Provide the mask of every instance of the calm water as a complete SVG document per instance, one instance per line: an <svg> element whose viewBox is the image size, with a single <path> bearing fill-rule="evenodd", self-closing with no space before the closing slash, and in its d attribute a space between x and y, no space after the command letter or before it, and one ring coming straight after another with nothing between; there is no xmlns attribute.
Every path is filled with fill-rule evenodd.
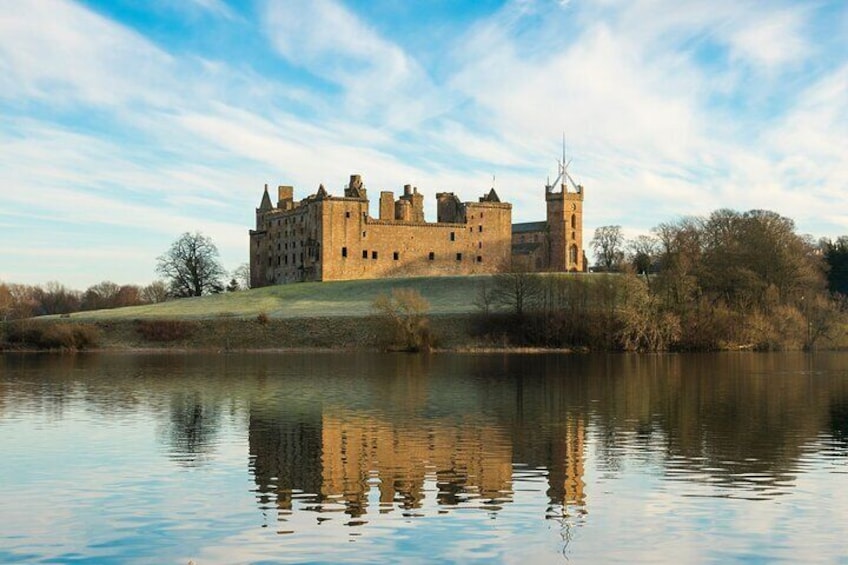
<svg viewBox="0 0 848 565"><path fill-rule="evenodd" d="M0 562L100 563L449 562L592 563L617 562L848 562L848 354L733 354L645 356L479 355L398 356L358 354L161 355L101 354L69 356L0 356Z"/></svg>

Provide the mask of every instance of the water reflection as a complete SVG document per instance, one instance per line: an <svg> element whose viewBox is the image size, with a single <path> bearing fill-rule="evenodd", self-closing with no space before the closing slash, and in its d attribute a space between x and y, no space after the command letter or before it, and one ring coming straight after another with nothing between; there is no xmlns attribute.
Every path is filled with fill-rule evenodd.
<svg viewBox="0 0 848 565"><path fill-rule="evenodd" d="M487 358L445 361L402 356L363 359L356 365L363 369L354 381L336 383L348 391L348 395L302 397L309 384L295 375L263 383L263 395L250 404L249 439L252 467L261 505L267 510L273 502L282 520L292 512L295 497L309 510L321 513L342 511L354 520L368 513L372 490L377 492L374 511L415 516L422 507L428 482L434 483L436 503L444 509L462 506L496 512L513 500L513 464L546 470L550 506L585 506L583 463L586 428L584 417L575 411L558 412L541 426L538 417L523 417L524 403L509 399L514 383L501 383L496 391L482 384L499 382L503 360ZM341 367L311 367L307 374L331 374Z"/></svg>
<svg viewBox="0 0 848 565"><path fill-rule="evenodd" d="M506 522L516 531L535 520L559 520L562 543L568 545L573 527L591 525L597 515L610 522L612 481L635 481L625 490L615 491L615 504L638 500L650 489L653 495L673 494L679 513L687 513L682 500L689 498L772 500L799 492L796 487L805 474L841 471L848 447L848 356L844 354L595 355L470 355L397 356L346 354L0 356L0 431L12 426L34 436L71 418L84 424L123 425L135 432L155 428L156 453L166 462L160 473L218 471L222 460L238 453L238 473L253 485L238 492L250 498L249 508L270 530L305 535L328 521L366 531L380 521L475 514ZM13 471L50 469L36 453L7 451L5 476L18 481ZM116 428L113 452L102 451L103 461L127 451ZM102 445L79 445L80 450L108 449Z"/></svg>

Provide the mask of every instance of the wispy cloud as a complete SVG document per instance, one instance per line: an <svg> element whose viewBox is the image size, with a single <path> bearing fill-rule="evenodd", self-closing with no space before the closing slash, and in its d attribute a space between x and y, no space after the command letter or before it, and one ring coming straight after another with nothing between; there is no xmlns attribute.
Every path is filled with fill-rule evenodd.
<svg viewBox="0 0 848 565"><path fill-rule="evenodd" d="M422 120L436 114L449 102L442 92L437 92L428 75L416 59L405 52L396 44L384 38L343 5L333 0L268 0L264 14L266 35L282 57L343 89L346 112L357 118L371 118L385 121L391 126L412 129Z"/></svg>
<svg viewBox="0 0 848 565"><path fill-rule="evenodd" d="M394 23L336 0L261 0L255 8L214 0L164 5L140 19L116 10L98 13L70 0L41 0L5 5L0 22L0 179L4 187L0 234L17 252L4 257L4 275L32 283L45 272L18 250L40 257L50 246L25 236L21 223L38 222L42 236L89 253L55 253L57 262L73 254L77 266L65 270L68 281L88 284L111 275L116 263L99 260L119 243L129 250L121 271L138 283L151 279L154 259L180 231L200 229L216 238L229 267L247 260L247 233L263 182L296 184L301 197L322 182L337 192L350 172L362 173L372 191L416 183L427 193L452 189L470 200L489 187L493 173L500 196L514 203L516 220L541 219L543 178L554 170L560 136L565 130L574 174L586 187L587 239L595 226L616 222L634 234L679 214L704 214L717 207L768 208L795 218L803 231L836 236L848 226L845 155L848 151L848 47L836 39L848 29L848 9L840 2L804 4L778 0L754 4L723 0L506 1L499 9L451 22L451 33L417 22L402 22L419 36L411 42L387 33ZM192 24L191 11L201 14L209 26Z"/></svg>

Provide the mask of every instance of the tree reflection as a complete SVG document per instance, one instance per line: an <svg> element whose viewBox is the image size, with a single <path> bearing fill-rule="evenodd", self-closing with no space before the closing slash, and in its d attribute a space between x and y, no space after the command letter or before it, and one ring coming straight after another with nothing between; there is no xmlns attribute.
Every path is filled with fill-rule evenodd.
<svg viewBox="0 0 848 565"><path fill-rule="evenodd" d="M169 417L163 433L169 446L169 455L171 459L184 466L189 467L200 465L207 460L215 450L218 432L220 425L221 407L219 402L205 402L199 390L173 393L170 398Z"/></svg>
<svg viewBox="0 0 848 565"><path fill-rule="evenodd" d="M848 397L843 397L832 402L829 408L829 430L832 437L836 442L846 448L848 448Z"/></svg>

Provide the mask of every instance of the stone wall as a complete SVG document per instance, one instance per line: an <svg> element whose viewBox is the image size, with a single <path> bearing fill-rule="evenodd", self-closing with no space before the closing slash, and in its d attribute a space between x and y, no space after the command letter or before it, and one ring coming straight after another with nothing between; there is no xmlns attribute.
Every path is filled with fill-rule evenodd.
<svg viewBox="0 0 848 565"><path fill-rule="evenodd" d="M478 274L499 272L512 266L529 271L585 271L582 234L583 187L571 193L563 185L560 191L545 190L547 218L533 231L513 232L510 203L501 203L493 190L476 202L462 202L452 193L437 193L438 222L424 222L423 197L414 186L406 185L398 200L389 190L380 193L377 219L370 216L366 189L360 176L352 175L343 197L330 196L322 185L317 193L295 203L292 190L291 186L279 186L277 207L272 206L266 190L256 214L256 229L250 232L251 284L257 286L304 281L345 280L396 277Z"/></svg>
<svg viewBox="0 0 848 565"><path fill-rule="evenodd" d="M324 281L419 276L476 274L497 272L509 266L511 239L511 205L482 198L480 202L462 203L462 222L424 222L422 197L413 186L405 185L403 194L395 201L391 192L382 191L379 203L379 220L370 216L364 187L358 177L351 177L356 189L346 188L344 197L329 196L321 187L318 193L296 203L290 200L290 190L281 191L278 206L273 208L263 202L257 212L257 229L251 231L251 279L254 286L304 281Z"/></svg>

